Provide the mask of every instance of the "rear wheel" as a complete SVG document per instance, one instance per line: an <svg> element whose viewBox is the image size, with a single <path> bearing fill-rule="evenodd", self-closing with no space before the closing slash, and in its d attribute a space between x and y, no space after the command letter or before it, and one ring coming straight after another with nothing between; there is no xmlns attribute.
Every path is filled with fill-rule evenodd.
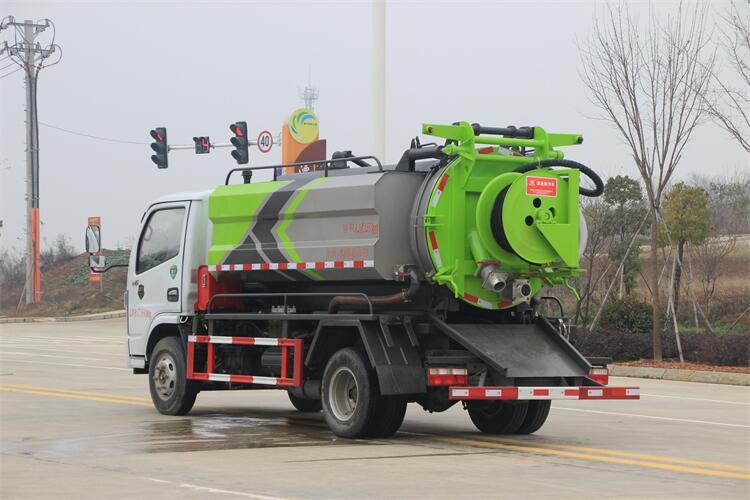
<svg viewBox="0 0 750 500"><path fill-rule="evenodd" d="M510 434L516 432L522 425L527 414L528 408L528 402L514 402L496 401L471 401L467 402L467 408L470 417L475 426L482 432L492 434Z"/></svg>
<svg viewBox="0 0 750 500"><path fill-rule="evenodd" d="M289 399L292 404L298 411L307 413L310 412L319 412L322 408L322 404L320 400L309 399L296 396L290 392L288 392Z"/></svg>
<svg viewBox="0 0 750 500"><path fill-rule="evenodd" d="M382 400L377 387L377 379L362 351L350 348L346 348L335 352L328 362L323 375L322 386L322 405L327 423L336 436L350 438L365 437L370 435L374 427Z"/></svg>
<svg viewBox="0 0 750 500"><path fill-rule="evenodd" d="M160 413L168 415L184 415L192 409L199 389L198 383L186 379L186 366L184 350L178 337L166 337L159 341L152 352L149 368L149 382L150 394L154 405Z"/></svg>
<svg viewBox="0 0 750 500"><path fill-rule="evenodd" d="M547 400L537 400L528 402L528 410L523 422L516 433L521 434L530 434L535 432L543 426L548 416L551 406L551 401Z"/></svg>
<svg viewBox="0 0 750 500"><path fill-rule="evenodd" d="M398 396L381 396L381 401L375 416L372 421L370 429L366 432L367 436L377 438L384 438L389 437L396 433L403 422L407 407L407 402L405 398Z"/></svg>

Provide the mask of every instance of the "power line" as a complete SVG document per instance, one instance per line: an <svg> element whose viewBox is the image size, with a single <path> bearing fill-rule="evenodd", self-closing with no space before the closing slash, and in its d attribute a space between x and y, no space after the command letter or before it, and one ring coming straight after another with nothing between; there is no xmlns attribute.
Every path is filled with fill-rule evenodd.
<svg viewBox="0 0 750 500"><path fill-rule="evenodd" d="M85 133L63 128L43 122L39 121L38 123L43 126L63 132L87 138L109 142L126 144L141 145L148 145L149 143L104 137Z"/></svg>
<svg viewBox="0 0 750 500"><path fill-rule="evenodd" d="M24 68L20 67L3 75L0 75L0 79L1 79L17 72L23 69Z"/></svg>

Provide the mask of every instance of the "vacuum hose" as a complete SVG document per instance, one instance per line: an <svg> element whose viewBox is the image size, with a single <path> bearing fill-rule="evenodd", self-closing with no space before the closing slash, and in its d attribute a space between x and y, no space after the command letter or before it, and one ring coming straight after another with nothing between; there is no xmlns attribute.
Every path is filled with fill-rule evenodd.
<svg viewBox="0 0 750 500"><path fill-rule="evenodd" d="M514 172L524 173L535 169L549 167L564 167L577 169L591 179L595 185L594 189L579 187L579 193L584 196L591 197L597 197L604 193L604 184L600 177L590 168L582 164L572 160L562 159L548 159L534 162L517 168Z"/></svg>
<svg viewBox="0 0 750 500"><path fill-rule="evenodd" d="M341 295L333 297L329 303L328 310L328 314L336 314L342 305L365 306L371 304L375 306L387 305L403 303L410 301L416 294L419 288L419 277L415 270L411 269L408 271L410 278L409 287L391 295L369 297L369 302L367 297Z"/></svg>

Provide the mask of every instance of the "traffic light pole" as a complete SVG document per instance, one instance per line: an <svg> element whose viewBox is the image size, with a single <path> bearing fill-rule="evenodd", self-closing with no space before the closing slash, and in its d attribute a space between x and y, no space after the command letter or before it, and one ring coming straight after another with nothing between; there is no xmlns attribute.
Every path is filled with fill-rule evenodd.
<svg viewBox="0 0 750 500"><path fill-rule="evenodd" d="M169 151L176 150L194 150L196 145L169 145L168 148ZM235 147L232 143L229 142L225 143L211 143L210 146L212 149L217 148L222 148ZM274 145L281 145L281 137L277 135L274 139ZM257 146L258 144L257 140L252 140L248 140L248 146Z"/></svg>

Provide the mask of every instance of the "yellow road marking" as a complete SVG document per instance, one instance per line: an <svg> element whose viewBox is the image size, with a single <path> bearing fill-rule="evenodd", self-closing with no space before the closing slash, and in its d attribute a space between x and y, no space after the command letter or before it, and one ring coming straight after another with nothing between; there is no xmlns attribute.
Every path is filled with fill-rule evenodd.
<svg viewBox="0 0 750 500"><path fill-rule="evenodd" d="M636 466L670 471L729 478L750 480L748 469L740 466L641 453L553 443L533 444L524 441L506 440L479 440L466 438L443 436L429 436L434 440L461 445L533 453ZM88 392L78 391L60 390L41 387L11 384L0 385L0 391L36 395L67 398L127 405L152 407L148 399L131 396L102 395ZM742 472L730 472L730 470L740 471Z"/></svg>
<svg viewBox="0 0 750 500"><path fill-rule="evenodd" d="M4 387L22 390L41 391L58 392L62 394L73 394L85 396L90 396L129 400L139 402L148 402L151 400L144 396L132 396L111 394L111 395L80 391L62 389L58 389L46 387L34 386L18 384L1 384L0 387Z"/></svg>
<svg viewBox="0 0 750 500"><path fill-rule="evenodd" d="M661 455L657 455L619 450L606 449L600 448L544 442L532 442L508 439L494 439L490 437L485 438L501 444L506 444L518 446L538 446L597 453L597 454L616 455L631 458L643 459L651 461L671 462L677 464L693 465L703 467L731 470L750 473L750 469L746 467L736 465L712 462L701 461Z"/></svg>
<svg viewBox="0 0 750 500"><path fill-rule="evenodd" d="M2 384L0 387L0 391L27 394L75 399L138 406L144 406L149 407L153 405L144 398L136 398L128 396L108 396L77 391L67 391L26 386L19 386Z"/></svg>
<svg viewBox="0 0 750 500"><path fill-rule="evenodd" d="M741 473L707 469L682 465L671 464L620 457L577 452L538 446L503 444L498 442L449 437L445 436L433 436L434 440L455 444L477 447L500 449L515 451L581 459L586 460L638 466L648 468L710 476L715 476L736 479L750 480L750 473Z"/></svg>

